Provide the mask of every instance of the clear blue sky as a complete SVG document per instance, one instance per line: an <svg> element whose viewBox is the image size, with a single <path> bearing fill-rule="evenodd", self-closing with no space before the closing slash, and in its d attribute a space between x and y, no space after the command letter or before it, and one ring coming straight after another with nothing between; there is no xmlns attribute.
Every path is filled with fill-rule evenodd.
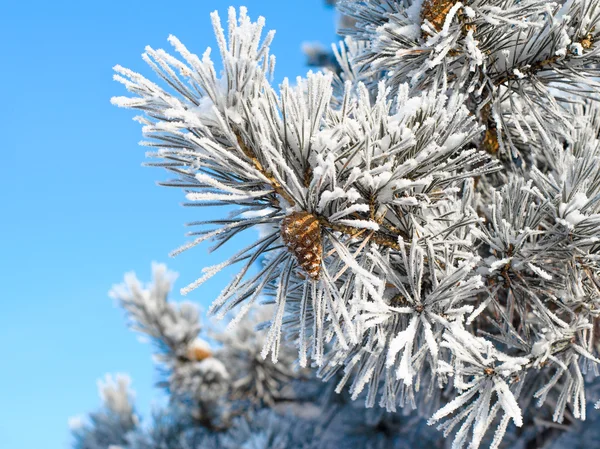
<svg viewBox="0 0 600 449"><path fill-rule="evenodd" d="M145 45L168 48L167 35L174 34L197 54L215 45L208 12L218 8L223 18L228 5L247 5L251 16L265 15L268 27L278 30L272 52L278 56L277 80L306 73L301 47L302 41L334 41L335 13L325 8L322 0L208 0L160 2L154 0L52 1L4 1L0 15L0 43L4 55L0 66L2 174L0 178L0 235L2 292L0 298L0 449L62 449L68 447L67 419L99 406L95 381L109 371L130 373L142 413L147 411L155 391L152 386L156 378L150 358L151 348L138 342L134 334L125 329L122 313L106 295L112 284L120 282L124 273L134 269L142 280L149 279L151 261L166 261L180 276L177 288L197 278L203 266L222 260L223 254L207 255L205 246L168 261L168 253L186 240L183 223L197 219L205 210L180 208L183 192L156 187L155 182L167 176L162 170L141 167L144 158L139 125L130 120L135 113L110 106L110 96L125 94L122 86L112 81L112 67L117 63L149 75L153 74L139 58ZM225 284L227 276L217 277L189 297L206 307Z"/></svg>

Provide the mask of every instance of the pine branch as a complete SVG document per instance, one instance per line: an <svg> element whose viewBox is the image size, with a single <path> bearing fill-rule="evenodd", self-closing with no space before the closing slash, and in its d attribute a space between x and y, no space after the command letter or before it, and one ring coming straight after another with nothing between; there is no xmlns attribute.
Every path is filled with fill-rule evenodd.
<svg viewBox="0 0 600 449"><path fill-rule="evenodd" d="M244 153L252 162L255 168L268 179L270 187L293 207L296 204L294 200L286 191L270 172L263 167L255 153L245 144L241 134L235 133L238 144ZM364 229L349 226L337 223L332 223L323 216L317 216L320 224L323 229L327 229L345 234L351 238L358 238L364 233ZM370 241L379 245L395 250L399 250L398 237L406 238L406 234L399 232L395 235L389 235L379 232L371 232L367 235ZM273 202L273 207L280 207L279 201L275 198Z"/></svg>

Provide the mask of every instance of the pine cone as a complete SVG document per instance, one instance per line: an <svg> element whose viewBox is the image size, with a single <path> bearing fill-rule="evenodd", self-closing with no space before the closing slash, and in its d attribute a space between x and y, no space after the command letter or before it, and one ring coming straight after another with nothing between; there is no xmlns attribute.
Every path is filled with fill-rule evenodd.
<svg viewBox="0 0 600 449"><path fill-rule="evenodd" d="M441 31L446 19L446 17L452 7L456 2L456 0L425 0L422 6L421 15L423 20L428 20L438 32Z"/></svg>
<svg viewBox="0 0 600 449"><path fill-rule="evenodd" d="M290 251L295 257L298 263L309 276L314 279L318 279L321 270L322 254L323 250L322 246L321 227L316 216L307 212L303 211L293 213L284 218L281 225L281 235L284 242Z"/></svg>

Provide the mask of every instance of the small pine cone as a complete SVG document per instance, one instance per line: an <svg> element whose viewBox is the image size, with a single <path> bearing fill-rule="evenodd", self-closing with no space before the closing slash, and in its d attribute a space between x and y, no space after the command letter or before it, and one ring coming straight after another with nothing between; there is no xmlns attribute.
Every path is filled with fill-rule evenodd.
<svg viewBox="0 0 600 449"><path fill-rule="evenodd" d="M303 211L293 213L284 218L281 225L281 235L284 242L290 251L295 257L298 263L307 274L313 279L318 279L321 269L323 247L322 246L321 227L316 216L307 212Z"/></svg>
<svg viewBox="0 0 600 449"><path fill-rule="evenodd" d="M456 2L456 0L424 0L422 5L421 16L423 20L428 20L438 32L443 28L447 15Z"/></svg>
<svg viewBox="0 0 600 449"><path fill-rule="evenodd" d="M206 359L212 356L212 352L210 347L208 343L201 339L197 338L188 346L186 355L189 360L196 361L201 361Z"/></svg>

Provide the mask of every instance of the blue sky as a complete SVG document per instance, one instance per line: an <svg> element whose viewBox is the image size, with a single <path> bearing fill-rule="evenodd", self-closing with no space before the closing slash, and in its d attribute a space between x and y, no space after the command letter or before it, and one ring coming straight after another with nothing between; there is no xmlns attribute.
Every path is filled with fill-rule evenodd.
<svg viewBox="0 0 600 449"><path fill-rule="evenodd" d="M4 168L1 175L0 268L3 283L0 304L0 449L60 449L69 447L67 418L95 409L99 404L95 381L108 372L127 372L132 376L139 410L145 414L157 392L152 387L156 378L150 358L150 346L141 344L125 327L122 313L106 295L112 284L120 282L125 272L135 270L142 280L149 280L151 261L166 261L180 276L177 288L196 279L204 266L223 260L227 252L208 255L205 245L168 261L167 254L186 240L183 224L215 211L181 208L182 192L156 187L155 182L168 176L158 169L142 168L144 149L136 145L141 138L139 125L130 120L135 113L110 106L110 96L124 94L123 88L112 80L112 67L117 63L152 76L140 57L145 45L168 48L167 35L174 34L193 51L201 54L207 46L215 46L208 13L217 8L224 17L228 5L248 7L251 17L266 16L267 27L278 30L272 52L277 55L277 80L306 73L301 47L303 41L335 41L335 13L325 8L322 0L229 0L165 1L111 0L86 2L59 1L4 2L0 16L0 36L4 55L0 72L1 103L0 120ZM230 277L226 274L210 281L188 298L206 307Z"/></svg>

